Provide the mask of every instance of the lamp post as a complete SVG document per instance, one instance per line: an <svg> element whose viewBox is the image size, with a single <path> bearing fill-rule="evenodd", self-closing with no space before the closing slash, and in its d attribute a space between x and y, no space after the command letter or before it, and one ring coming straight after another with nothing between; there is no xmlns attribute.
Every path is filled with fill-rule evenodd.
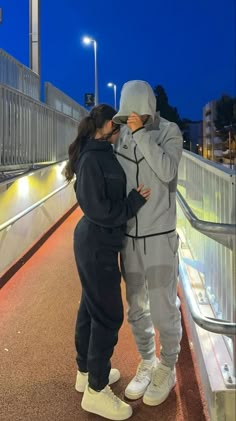
<svg viewBox="0 0 236 421"><path fill-rule="evenodd" d="M30 58L29 56L30 65L29 67L37 74L40 76L41 71L40 54L40 0L30 0L29 3L29 7L30 29L30 40L29 44Z"/></svg>
<svg viewBox="0 0 236 421"><path fill-rule="evenodd" d="M114 97L114 107L116 111L116 97L117 85L113 83L110 82L106 85L109 87L113 87Z"/></svg>
<svg viewBox="0 0 236 421"><path fill-rule="evenodd" d="M95 85L95 93L94 91L95 97L95 106L98 105L98 79L97 62L97 44L96 40L93 39L89 37L83 37L83 43L87 45L93 43L94 51L94 67Z"/></svg>
<svg viewBox="0 0 236 421"><path fill-rule="evenodd" d="M234 166L234 154L232 154L233 150L232 149L232 143L233 131L235 127L236 129L236 124L235 126L232 122L230 125L225 125L224 128L227 132L228 130L229 147L229 154L230 168L232 169Z"/></svg>

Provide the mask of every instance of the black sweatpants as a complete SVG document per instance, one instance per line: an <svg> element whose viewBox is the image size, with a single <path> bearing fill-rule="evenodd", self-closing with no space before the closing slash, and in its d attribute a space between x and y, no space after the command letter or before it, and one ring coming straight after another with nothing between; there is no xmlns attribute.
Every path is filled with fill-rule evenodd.
<svg viewBox="0 0 236 421"><path fill-rule="evenodd" d="M123 308L120 284L121 280L121 276L118 264L118 250L120 247L120 237L116 239L113 230L101 229L95 225L89 222L83 217L75 229L74 238L74 250L76 262L82 286L82 295L76 323L75 336L75 342L77 353L77 361L78 367L81 372L88 372L89 378L89 386L95 390L102 390L108 383L109 374L111 366L110 359L113 353L114 347L118 340L118 333L123 321Z"/></svg>

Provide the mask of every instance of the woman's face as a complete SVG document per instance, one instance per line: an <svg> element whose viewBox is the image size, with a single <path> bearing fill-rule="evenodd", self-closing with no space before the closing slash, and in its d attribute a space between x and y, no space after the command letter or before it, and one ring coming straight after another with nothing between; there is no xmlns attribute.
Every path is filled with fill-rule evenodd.
<svg viewBox="0 0 236 421"><path fill-rule="evenodd" d="M121 132L117 131L119 132L116 132L112 135L110 139L110 143L115 144L117 141L119 137L119 133Z"/></svg>
<svg viewBox="0 0 236 421"><path fill-rule="evenodd" d="M120 131L120 125L114 124L116 123L111 122L112 124L111 129L113 132L113 133L109 141L111 142L109 143L115 144L119 137Z"/></svg>

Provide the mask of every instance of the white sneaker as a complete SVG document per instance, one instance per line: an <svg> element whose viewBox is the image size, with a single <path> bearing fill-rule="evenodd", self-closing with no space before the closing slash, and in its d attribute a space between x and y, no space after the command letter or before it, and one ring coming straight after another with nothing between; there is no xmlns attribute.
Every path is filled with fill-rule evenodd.
<svg viewBox="0 0 236 421"><path fill-rule="evenodd" d="M151 406L155 406L160 404L165 401L169 394L171 390L176 384L176 374L175 369L176 368L172 369L166 366L161 363L158 363L156 368L153 370L152 379L145 393L143 398L143 402L147 405Z"/></svg>
<svg viewBox="0 0 236 421"><path fill-rule="evenodd" d="M76 382L75 387L76 391L83 393L85 390L86 386L88 383L88 373L83 373L78 370L77 373ZM111 368L109 376L109 385L110 385L116 382L120 379L120 373L118 369L112 368Z"/></svg>
<svg viewBox="0 0 236 421"><path fill-rule="evenodd" d="M128 399L133 400L134 400L138 399L143 396L151 380L152 373L153 369L156 365L156 358L153 362L144 360L142 360L138 366L137 371L135 376L128 385L125 390L125 395Z"/></svg>
<svg viewBox="0 0 236 421"><path fill-rule="evenodd" d="M117 397L112 391L108 385L102 391L98 392L91 390L87 384L82 400L81 405L83 409L87 411L101 416L108 419L113 420L125 420L132 416L132 410L131 406L127 404Z"/></svg>

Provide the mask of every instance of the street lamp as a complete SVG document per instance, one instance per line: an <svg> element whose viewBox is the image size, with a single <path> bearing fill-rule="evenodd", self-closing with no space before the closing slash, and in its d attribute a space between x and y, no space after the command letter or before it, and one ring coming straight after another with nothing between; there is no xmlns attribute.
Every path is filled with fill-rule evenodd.
<svg viewBox="0 0 236 421"><path fill-rule="evenodd" d="M83 43L87 45L93 43L94 51L94 56L95 74L95 105L98 105L98 84L97 59L97 44L96 40L95 40L91 38L86 36L87 37L83 37Z"/></svg>
<svg viewBox="0 0 236 421"><path fill-rule="evenodd" d="M29 36L30 36L29 46L30 58L29 56L30 65L29 67L36 73L40 76L41 71L40 54L40 46L41 42L40 37L40 0L29 0L29 9L30 29L29 33L30 32Z"/></svg>
<svg viewBox="0 0 236 421"><path fill-rule="evenodd" d="M116 95L117 85L113 83L110 82L106 85L109 87L113 87L114 95L114 107L116 111Z"/></svg>

